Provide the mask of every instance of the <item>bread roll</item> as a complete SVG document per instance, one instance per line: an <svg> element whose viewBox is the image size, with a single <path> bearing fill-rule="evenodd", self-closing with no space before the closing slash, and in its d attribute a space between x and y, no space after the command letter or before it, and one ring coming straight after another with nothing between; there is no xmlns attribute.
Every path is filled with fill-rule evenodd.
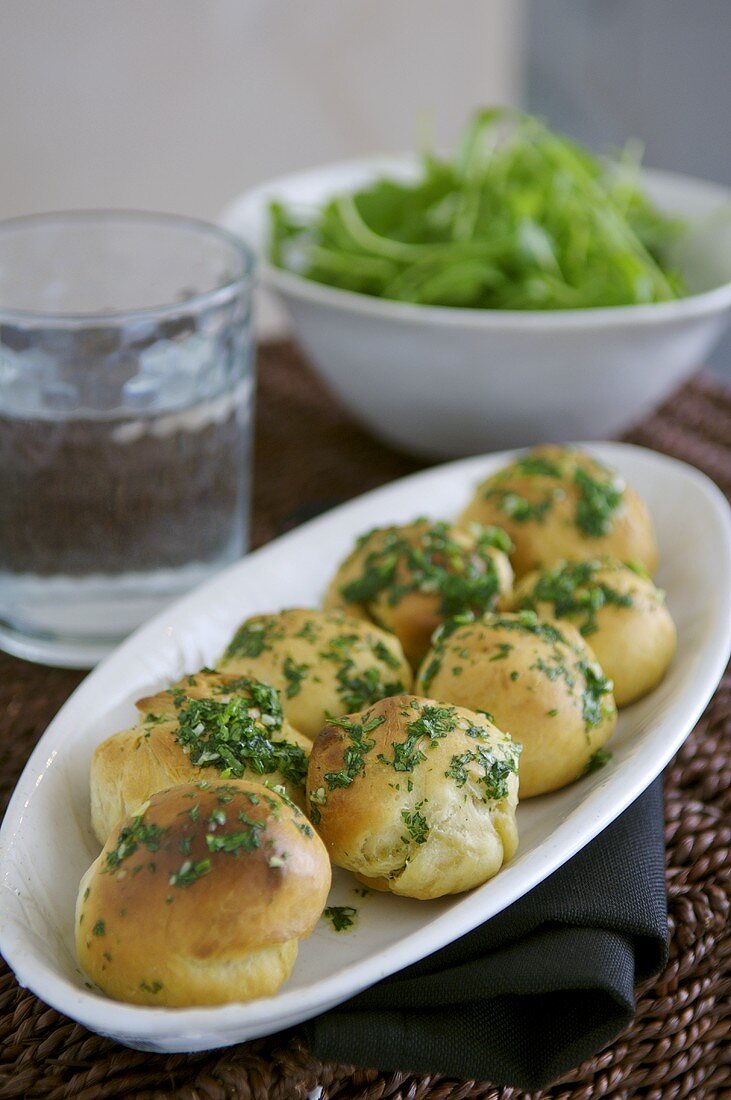
<svg viewBox="0 0 731 1100"><path fill-rule="evenodd" d="M518 798L517 747L484 716L432 700L403 695L382 700L363 712L327 724L314 743L308 771L307 788L311 816L335 864L354 872L368 886L413 898L428 899L467 890L491 878L514 853L518 842L515 812Z"/></svg>
<svg viewBox="0 0 731 1100"><path fill-rule="evenodd" d="M213 781L159 791L112 835L81 881L76 910L76 946L80 967L110 998L139 1004L177 1007L245 1001L274 994L292 971L300 939L310 934L323 909L330 885L330 867L325 848L303 815L280 793L243 780Z"/></svg>
<svg viewBox="0 0 731 1100"><path fill-rule="evenodd" d="M585 774L596 751L608 741L617 723L612 687L578 632L570 623L553 624L540 622L532 611L486 615L481 622L447 625L423 663L417 678L417 689L449 703L485 711L522 746L520 765L520 790L523 800L564 786Z"/></svg>
<svg viewBox="0 0 731 1100"><path fill-rule="evenodd" d="M337 611L326 612L304 609L288 609L274 614L253 616L242 624L219 663L221 670L257 677L279 689L285 716L301 732L312 739L318 734L329 714L338 715L357 711L383 697L410 689L413 676L397 638L375 626Z"/></svg>
<svg viewBox="0 0 731 1100"><path fill-rule="evenodd" d="M475 525L468 531L455 529L447 523L419 519L407 525L374 529L358 539L355 547L337 570L325 597L325 608L340 607L352 615L369 620L397 635L411 664L416 668L429 648L433 631L449 616L469 612L477 615L504 605L512 590L512 573L507 554L512 545L504 532L496 528L484 529Z"/></svg>
<svg viewBox="0 0 731 1100"><path fill-rule="evenodd" d="M579 562L563 562L543 572L533 572L524 577L515 594L515 608L534 610L540 618L571 621L589 643L606 675L613 681L615 699L619 707L627 705L649 692L662 680L672 660L676 646L676 629L664 602L664 593L656 587L647 575L614 559L607 557Z"/></svg>
<svg viewBox="0 0 731 1100"><path fill-rule="evenodd" d="M578 450L548 445L532 450L486 479L478 488L472 500L458 520L460 527L472 524L497 524L505 528L514 545L511 561L517 577L521 577L531 570L552 564L563 559L583 559L609 555L623 561L639 562L652 575L657 567L657 547L652 523L645 505L633 490L614 472L592 457Z"/></svg>
<svg viewBox="0 0 731 1100"><path fill-rule="evenodd" d="M292 799L302 801L310 742L284 720L277 690L243 676L226 676L209 672L182 680L169 690L139 701L138 706L144 716L139 725L113 735L97 747L92 759L90 780L92 826L99 841L103 844L113 829L156 791L182 783L233 776L282 785Z"/></svg>

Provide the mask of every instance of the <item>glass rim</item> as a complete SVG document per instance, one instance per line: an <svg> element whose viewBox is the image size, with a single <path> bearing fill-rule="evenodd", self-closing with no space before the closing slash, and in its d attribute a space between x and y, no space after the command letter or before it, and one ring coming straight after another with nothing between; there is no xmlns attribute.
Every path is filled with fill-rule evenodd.
<svg viewBox="0 0 731 1100"><path fill-rule="evenodd" d="M252 282L256 267L256 254L241 238L224 227L193 216L129 208L91 208L53 211L0 219L0 239L8 231L34 226L114 222L166 225L193 232L228 245L237 255L242 270L219 287L194 294L170 304L129 309L90 311L62 311L18 309L0 306L0 323L22 322L33 326L45 323L58 327L85 324L89 326L120 323L130 320L148 320L169 318L187 310L205 308L224 304Z"/></svg>

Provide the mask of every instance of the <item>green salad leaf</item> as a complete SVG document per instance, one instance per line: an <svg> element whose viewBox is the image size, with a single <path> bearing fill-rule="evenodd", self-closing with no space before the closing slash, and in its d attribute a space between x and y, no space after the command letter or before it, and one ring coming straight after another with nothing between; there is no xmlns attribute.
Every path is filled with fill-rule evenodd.
<svg viewBox="0 0 731 1100"><path fill-rule="evenodd" d="M666 247L681 232L681 224L656 210L638 185L638 159L629 152L605 162L565 137L555 134L536 118L501 108L479 111L465 133L454 159L424 154L418 176L411 181L382 178L355 192L336 195L319 210L302 210L277 202L271 202L269 253L271 263L312 280L349 291L411 303L481 309L556 310L648 303L674 299L686 293L680 276L665 264Z"/></svg>

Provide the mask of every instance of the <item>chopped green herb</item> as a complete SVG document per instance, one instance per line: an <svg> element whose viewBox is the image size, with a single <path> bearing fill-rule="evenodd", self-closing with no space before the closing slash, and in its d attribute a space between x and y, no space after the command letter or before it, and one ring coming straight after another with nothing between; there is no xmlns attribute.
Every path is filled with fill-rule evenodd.
<svg viewBox="0 0 731 1100"><path fill-rule="evenodd" d="M324 909L323 914L324 918L330 920L336 932L343 932L353 927L357 917L357 909L350 906L329 906Z"/></svg>
<svg viewBox="0 0 731 1100"><path fill-rule="evenodd" d="M349 786L358 775L362 774L365 768L365 756L375 747L376 739L366 736L385 722L385 716L378 716L373 719L368 711L359 723L346 718L329 719L331 725L344 731L351 742L346 748L343 755L344 768L336 772L327 772L324 778L330 790Z"/></svg>
<svg viewBox="0 0 731 1100"><path fill-rule="evenodd" d="M156 980L148 983L145 979L139 985L140 990L155 995L163 989L163 983Z"/></svg>
<svg viewBox="0 0 731 1100"><path fill-rule="evenodd" d="M508 777L518 772L518 758L521 750L519 745L506 741L502 747L502 752L498 755L492 747L478 745L475 750L452 756L449 768L445 772L446 776L455 780L456 785L460 788L464 786L468 778L467 768L472 764L477 765L481 772L478 780L484 785L486 798L490 800L500 800L508 796Z"/></svg>
<svg viewBox="0 0 731 1100"><path fill-rule="evenodd" d="M389 759L383 754L378 754L378 760L400 772L413 771L414 767L426 758L422 749L427 743L443 738L456 728L456 712L454 708L428 704L421 707L419 716L407 725L407 738L403 743L392 742L393 758Z"/></svg>
<svg viewBox="0 0 731 1100"><path fill-rule="evenodd" d="M488 659L491 663L499 660L506 659L514 647L511 643L499 643L495 654Z"/></svg>
<svg viewBox="0 0 731 1100"><path fill-rule="evenodd" d="M305 640L312 643L316 642L317 636L316 623L312 620L307 620L303 625L300 630L296 632L294 636Z"/></svg>
<svg viewBox="0 0 731 1100"><path fill-rule="evenodd" d="M144 814L139 814L132 819L131 825L124 826L119 833L115 847L107 852L103 872L110 872L116 869L124 860L137 851L140 845L152 852L158 851L164 834L167 830L151 823L145 825Z"/></svg>
<svg viewBox="0 0 731 1100"><path fill-rule="evenodd" d="M178 714L179 724L175 737L194 765L202 767L214 766L224 778L233 777L239 778L249 772L255 775L265 775L277 772L295 785L301 784L307 771L307 756L299 746L284 740L272 739L271 731L281 730L281 710L276 691L252 680L252 699L259 697L259 704L238 695L225 702L213 699L186 699L181 702ZM220 788L220 803L228 801L225 788Z"/></svg>
<svg viewBox="0 0 731 1100"><path fill-rule="evenodd" d="M503 514L519 523L525 523L531 521L543 523L553 506L557 491L552 491L542 497L539 501L533 502L511 490L497 487L488 487L483 494L485 499L494 501Z"/></svg>
<svg viewBox="0 0 731 1100"><path fill-rule="evenodd" d="M240 851L251 852L260 846L261 841L260 834L265 828L265 822L249 818L242 810L237 816L238 821L243 824L246 828L225 834L214 834L210 832L206 835L206 844L210 852L236 853Z"/></svg>
<svg viewBox="0 0 731 1100"><path fill-rule="evenodd" d="M266 649L272 648L267 644L267 630L264 622L257 620L252 622L245 622L237 631L227 649L225 654L226 658L245 657L258 657Z"/></svg>
<svg viewBox="0 0 731 1100"><path fill-rule="evenodd" d="M404 809L401 813L401 817L405 824L412 840L417 844L422 844L426 842L429 834L429 826L426 819L420 811L423 802L419 802L412 813ZM408 838L403 838L408 843Z"/></svg>
<svg viewBox="0 0 731 1100"><path fill-rule="evenodd" d="M340 587L341 596L348 602L366 606L383 597L390 606L395 606L413 592L438 595L440 614L446 617L469 611L478 614L495 607L499 593L499 577L491 550L496 546L502 548L511 544L505 533L496 528L480 529L473 547L468 549L452 537L450 525L445 522L430 523L423 518L416 521L406 533L399 527L376 529L359 538L355 554L362 556L362 570L359 576Z"/></svg>
<svg viewBox="0 0 731 1100"><path fill-rule="evenodd" d="M582 711L585 727L588 730L596 727L610 714L614 712L614 705L612 695L613 685L612 681L605 677L596 663L587 661L579 661L576 667L583 673L585 684L582 700Z"/></svg>
<svg viewBox="0 0 731 1100"><path fill-rule="evenodd" d="M563 477L563 470L559 463L542 455L529 452L516 461L509 469L523 476L541 476L555 478Z"/></svg>
<svg viewBox="0 0 731 1100"><path fill-rule="evenodd" d="M105 921L102 919L98 919L94 925L92 931L95 936L103 936L106 934Z"/></svg>
<svg viewBox="0 0 731 1100"><path fill-rule="evenodd" d="M594 773L602 768L612 760L612 753L600 747L593 753L588 762L583 774L588 775Z"/></svg>
<svg viewBox="0 0 731 1100"><path fill-rule="evenodd" d="M372 646L374 655L388 667L392 669L401 669L401 662L382 641L378 641Z"/></svg>
<svg viewBox="0 0 731 1100"><path fill-rule="evenodd" d="M335 674L338 682L338 692L344 706L349 713L354 713L381 699L403 692L406 686L401 680L383 683L380 669L372 667L357 672L354 660L347 658Z"/></svg>
<svg viewBox="0 0 731 1100"><path fill-rule="evenodd" d="M623 482L607 470L604 481L593 477L581 467L577 467L574 474L574 481L579 491L575 518L577 527L587 537L600 537L606 535L611 529L613 515L622 503L624 492Z"/></svg>
<svg viewBox="0 0 731 1100"><path fill-rule="evenodd" d="M305 663L298 664L288 655L283 662L282 670L288 685L285 690L285 694L287 698L292 698L298 695L300 692L310 666Z"/></svg>
<svg viewBox="0 0 731 1100"><path fill-rule="evenodd" d="M540 603L550 603L555 618L566 618L577 623L582 635L587 636L598 630L597 613L605 606L629 607L633 605L632 596L619 592L604 581L597 581L596 575L604 566L600 559L591 561L569 562L545 571L540 575L530 592L526 594L520 607L536 611Z"/></svg>
<svg viewBox="0 0 731 1100"><path fill-rule="evenodd" d="M207 858L195 861L185 860L178 871L171 874L169 881L170 885L181 887L189 887L211 871L211 860Z"/></svg>

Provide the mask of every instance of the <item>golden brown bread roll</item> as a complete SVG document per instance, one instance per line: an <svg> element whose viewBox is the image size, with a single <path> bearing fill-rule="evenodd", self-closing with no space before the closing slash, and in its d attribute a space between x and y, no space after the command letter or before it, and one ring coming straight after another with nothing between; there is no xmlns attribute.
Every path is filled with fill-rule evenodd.
<svg viewBox="0 0 731 1100"><path fill-rule="evenodd" d="M576 629L569 623L556 624L540 622L532 611L515 614L504 613L485 616L482 621L447 624L424 661L417 677L417 689L450 703L488 712L500 728L506 731L522 746L520 765L520 794L523 799L561 788L584 774L597 750L607 742L616 726L616 708L611 685Z"/></svg>
<svg viewBox="0 0 731 1100"><path fill-rule="evenodd" d="M605 557L581 562L562 562L544 572L533 572L524 577L515 593L515 608L534 610L543 619L570 620L587 640L606 675L613 681L615 701L621 708L649 692L661 681L671 663L676 647L676 629L664 602L664 593L656 587L647 575L614 559Z"/></svg>
<svg viewBox="0 0 731 1100"><path fill-rule="evenodd" d="M311 816L335 864L354 872L369 887L425 900L467 890L492 878L518 847L515 813L518 798L517 747L483 715L428 699L404 695L381 700L363 712L328 723L314 742L308 771L307 788Z"/></svg>
<svg viewBox="0 0 731 1100"><path fill-rule="evenodd" d="M79 963L88 976L111 998L139 1004L174 1006L211 1005L272 995L290 975L300 940L311 932L325 905L331 876L326 850L305 817L280 793L246 781L212 781L159 791L113 834L80 883L76 912L76 944Z"/></svg>
<svg viewBox="0 0 731 1100"><path fill-rule="evenodd" d="M411 664L416 668L430 646L432 634L446 617L466 612L478 614L504 605L512 590L512 571L507 554L512 546L504 531L496 528L483 529L475 525L470 531L457 529L445 522L435 522L422 518L407 525L377 528L360 537L353 550L338 568L325 596L325 608L341 608L351 615L369 620L397 635Z"/></svg>
<svg viewBox="0 0 731 1100"><path fill-rule="evenodd" d="M397 638L373 625L345 615L340 611L325 612L306 609L288 609L274 614L253 616L242 624L217 666L222 670L256 677L280 689L285 717L304 734L314 739L330 714L338 715L356 711L383 697L410 689L413 676Z"/></svg>
<svg viewBox="0 0 731 1100"><path fill-rule="evenodd" d="M115 734L98 746L92 758L90 781L92 828L103 845L112 830L155 792L180 783L231 776L282 785L292 799L302 801L310 742L284 720L277 690L246 677L206 672L183 680L166 692L141 700L138 705L144 716L139 725Z"/></svg>
<svg viewBox="0 0 731 1100"><path fill-rule="evenodd" d="M461 527L476 522L484 525L497 524L505 528L514 545L511 561L518 578L529 571L565 559L582 559L610 555L622 561L638 561L652 575L657 567L657 549L653 526L645 505L637 495L617 474L589 455L575 449L547 445L528 452L512 463L488 477L480 486L457 522Z"/></svg>

